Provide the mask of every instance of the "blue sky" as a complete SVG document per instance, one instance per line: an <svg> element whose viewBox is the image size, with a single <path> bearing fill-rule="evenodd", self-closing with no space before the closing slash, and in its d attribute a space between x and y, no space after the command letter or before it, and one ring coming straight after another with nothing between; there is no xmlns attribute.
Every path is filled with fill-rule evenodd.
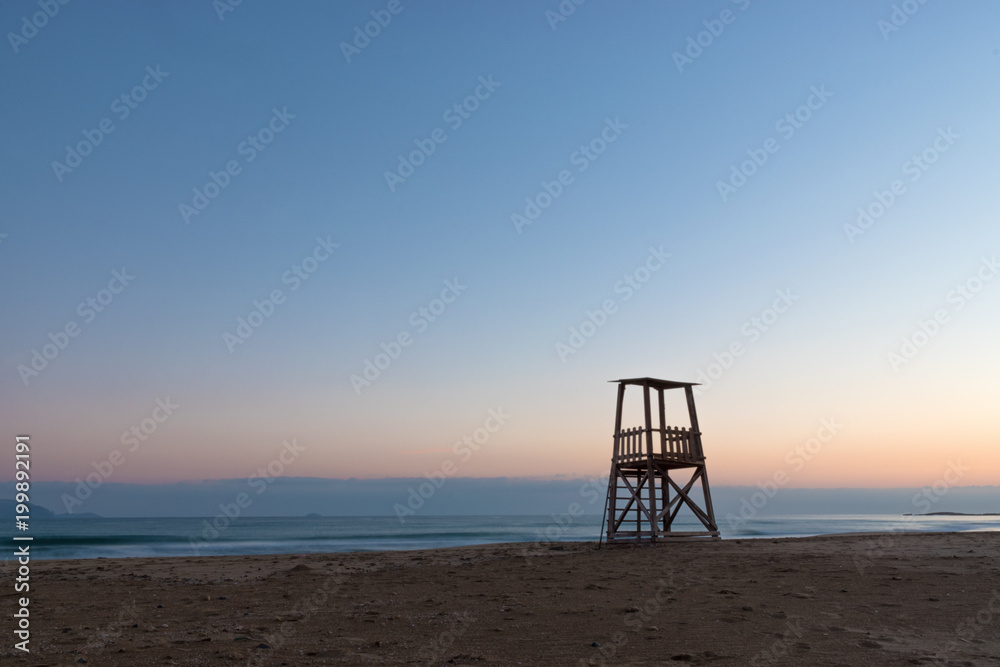
<svg viewBox="0 0 1000 667"><path fill-rule="evenodd" d="M236 477L273 457L288 436L311 443L301 474L329 477L419 476L499 405L516 416L460 473L468 476L591 474L606 468L613 407L609 378L645 375L692 381L736 340L747 350L699 399L707 447L722 481L749 485L781 466L782 454L832 413L850 423L837 450L795 483L808 486L881 485L852 464L875 447L885 463L920 452L883 480L887 486L931 483L948 460L934 445L958 429L956 451L974 462L969 483L992 484L1000 479L993 409L1000 358L995 346L1000 283L986 284L960 312L947 297L1000 249L995 203L1000 61L995 2L925 3L897 30L883 34L893 2L612 3L589 0L553 28L546 16L557 2L403 2L389 23L348 63L340 47L389 3L243 3L220 17L211 2L69 4L0 59L6 94L0 104L6 130L0 252L4 325L0 338L0 412L7 427L51 444L37 457L42 478L68 481L85 474L167 395L183 407L114 473L122 483ZM849 242L844 227L898 178L907 189L872 227ZM565 169L574 179L534 223L518 232L510 219ZM402 332L414 341L359 395L349 379ZM286 300L232 353L222 338L277 288ZM914 359L894 367L888 356L942 307L949 319ZM392 192L384 174L441 127L448 138ZM609 298L617 309L585 345L563 361L555 348ZM241 170L189 224L178 209L233 159ZM716 184L772 138L780 147L724 202ZM77 305L100 292L123 266L136 277L92 322L84 322ZM78 167L58 178L52 166L107 117L115 125ZM741 327L771 305L778 290L792 290L797 302L752 344ZM36 377L18 371L70 321L82 330ZM409 318L455 279L468 288L419 334ZM281 277L315 251L318 236L340 247L294 292ZM652 246L672 255L627 302L614 286L644 264ZM948 128L957 137L915 183L902 169ZM251 162L238 147L269 124L275 109L295 116ZM726 10L731 21L681 72L674 57ZM609 119L624 129L582 173L572 161L575 152L599 136ZM482 77L499 84L455 130L443 115L476 91ZM111 104L148 78L148 67L167 74L123 119ZM789 138L775 124L807 103L815 88L832 93ZM4 32L17 32L40 5L15 1L0 10Z"/></svg>

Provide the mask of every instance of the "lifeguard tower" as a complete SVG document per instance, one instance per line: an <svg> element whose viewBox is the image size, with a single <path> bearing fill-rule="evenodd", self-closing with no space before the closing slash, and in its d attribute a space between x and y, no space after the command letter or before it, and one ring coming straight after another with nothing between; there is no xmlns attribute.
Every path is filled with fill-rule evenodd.
<svg viewBox="0 0 1000 667"><path fill-rule="evenodd" d="M608 497L606 540L609 544L647 541L655 543L658 539L680 537L719 538L719 532L714 515L701 438L695 407L693 389L696 383L676 382L645 377L612 381L618 383L617 403ZM621 428L626 387L637 386L642 391L645 422L643 427ZM681 388L685 394L690 427L667 426L664 392ZM678 532L671 529L680 510L685 504L704 526L705 530ZM657 394L658 429L653 427L651 391ZM700 481L705 506L699 505L692 496L694 485ZM689 471L690 479L681 487L674 477L686 476Z"/></svg>

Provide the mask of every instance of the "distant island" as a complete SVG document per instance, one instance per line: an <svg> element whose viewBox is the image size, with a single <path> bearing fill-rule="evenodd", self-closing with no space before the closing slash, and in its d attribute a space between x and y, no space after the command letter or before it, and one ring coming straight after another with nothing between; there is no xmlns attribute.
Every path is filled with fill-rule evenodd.
<svg viewBox="0 0 1000 667"><path fill-rule="evenodd" d="M966 512L929 512L926 514L905 514L902 516L1000 516L1000 512L985 512L982 514L970 514Z"/></svg>
<svg viewBox="0 0 1000 667"><path fill-rule="evenodd" d="M57 514L50 510L40 505L28 503L29 511L29 516L33 518L43 518L47 519L54 518L58 519L67 518L103 518L102 516L94 513L73 513ZM12 499L0 499L0 514L7 516L14 516L16 513L16 507L18 503Z"/></svg>

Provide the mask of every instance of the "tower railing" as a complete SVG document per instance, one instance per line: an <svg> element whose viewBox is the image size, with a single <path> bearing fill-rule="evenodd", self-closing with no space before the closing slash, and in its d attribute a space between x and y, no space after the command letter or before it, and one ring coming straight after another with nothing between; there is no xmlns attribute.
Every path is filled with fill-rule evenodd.
<svg viewBox="0 0 1000 667"><path fill-rule="evenodd" d="M693 462L704 461L704 455L699 432L689 428L669 426L663 429L657 428L648 429L641 427L625 429L615 434L615 463L635 463L643 461L651 454L655 458L671 461ZM645 435L650 432L658 435L653 435L653 451L648 453L648 439Z"/></svg>

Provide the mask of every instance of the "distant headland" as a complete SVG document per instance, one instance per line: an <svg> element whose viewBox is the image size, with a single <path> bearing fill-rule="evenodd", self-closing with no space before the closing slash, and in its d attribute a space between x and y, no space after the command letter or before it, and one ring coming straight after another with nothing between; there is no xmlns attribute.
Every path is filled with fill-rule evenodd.
<svg viewBox="0 0 1000 667"><path fill-rule="evenodd" d="M929 512L925 514L905 514L902 516L1000 516L1000 512L984 512L981 514L970 514L967 512Z"/></svg>
<svg viewBox="0 0 1000 667"><path fill-rule="evenodd" d="M37 504L28 503L30 515L34 518L104 518L100 515L91 513L74 513L57 514L49 509ZM14 515L17 504L14 499L8 499L0 498L0 511L5 515Z"/></svg>

